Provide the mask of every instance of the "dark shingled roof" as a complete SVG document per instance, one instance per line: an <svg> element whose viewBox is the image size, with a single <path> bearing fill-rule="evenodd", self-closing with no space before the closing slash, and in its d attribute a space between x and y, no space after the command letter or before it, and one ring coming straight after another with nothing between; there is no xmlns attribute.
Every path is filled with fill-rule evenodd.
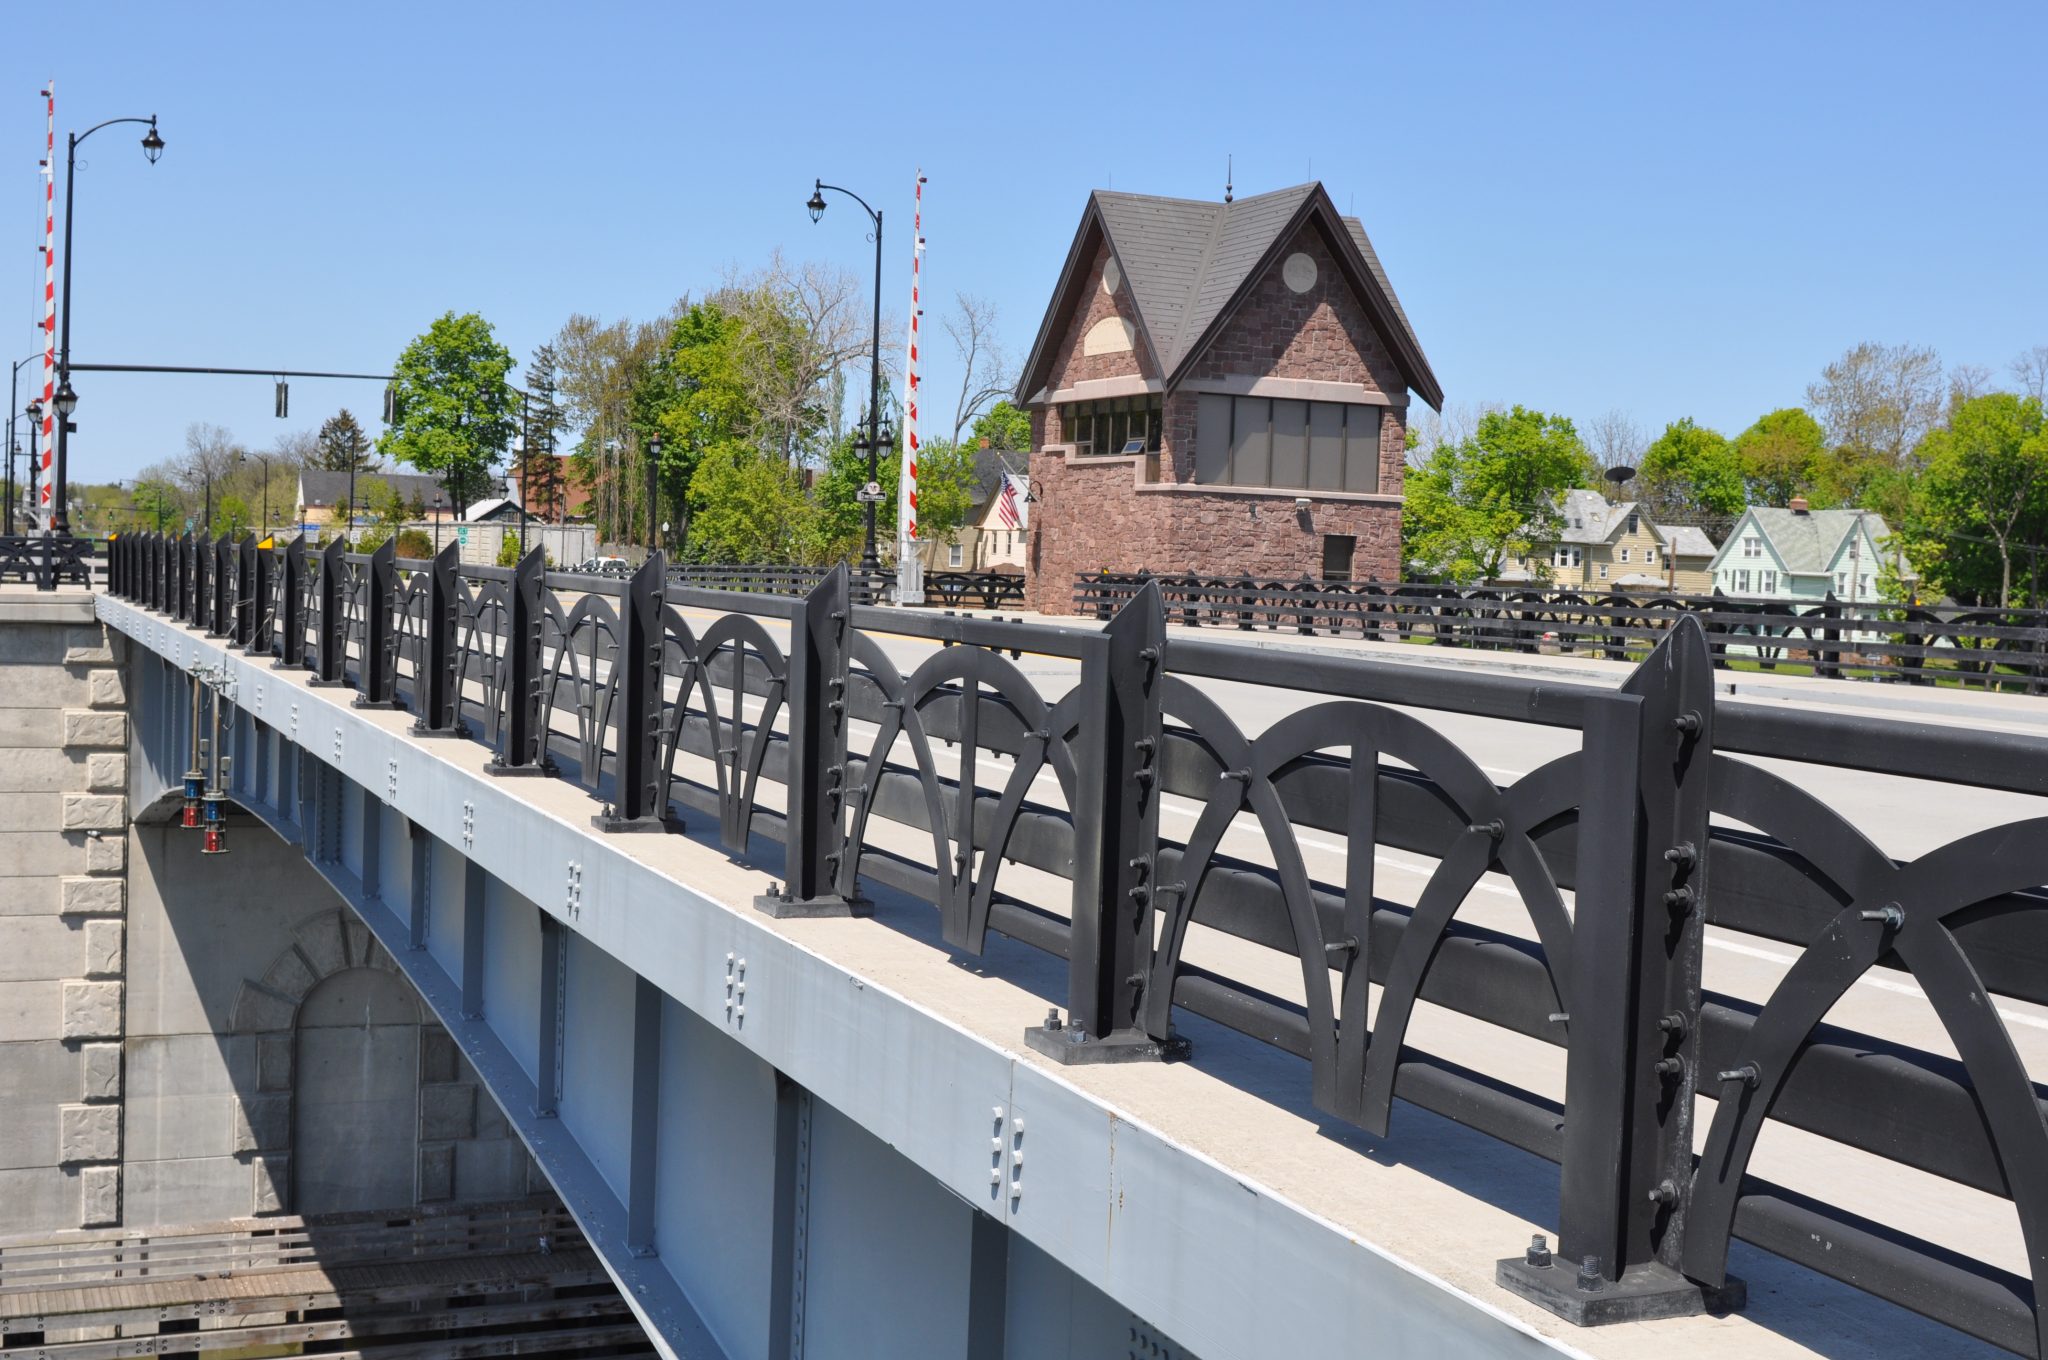
<svg viewBox="0 0 2048 1360"><path fill-rule="evenodd" d="M1053 346L1076 302L1068 296L1099 235L1106 238L1138 312L1140 333L1172 387L1278 252L1305 222L1319 220L1339 265L1385 332L1407 383L1433 407L1441 406L1442 393L1381 263L1358 219L1340 216L1319 182L1223 203L1169 198L1099 190L1093 193L1019 385L1018 400L1027 400L1045 381Z"/></svg>

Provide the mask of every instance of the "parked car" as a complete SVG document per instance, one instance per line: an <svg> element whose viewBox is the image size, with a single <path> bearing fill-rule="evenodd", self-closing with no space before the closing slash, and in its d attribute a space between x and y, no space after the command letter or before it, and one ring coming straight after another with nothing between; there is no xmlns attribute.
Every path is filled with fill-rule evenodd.
<svg viewBox="0 0 2048 1360"><path fill-rule="evenodd" d="M625 558L614 556L596 556L584 560L570 570L585 574L614 575L630 575L632 568Z"/></svg>

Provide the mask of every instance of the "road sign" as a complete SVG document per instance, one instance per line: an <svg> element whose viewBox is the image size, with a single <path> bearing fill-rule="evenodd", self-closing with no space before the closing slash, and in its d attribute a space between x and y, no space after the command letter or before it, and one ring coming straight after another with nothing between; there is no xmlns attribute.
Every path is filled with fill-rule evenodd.
<svg viewBox="0 0 2048 1360"><path fill-rule="evenodd" d="M883 491L879 482L869 481L858 491L857 500L862 503L878 503L884 499Z"/></svg>

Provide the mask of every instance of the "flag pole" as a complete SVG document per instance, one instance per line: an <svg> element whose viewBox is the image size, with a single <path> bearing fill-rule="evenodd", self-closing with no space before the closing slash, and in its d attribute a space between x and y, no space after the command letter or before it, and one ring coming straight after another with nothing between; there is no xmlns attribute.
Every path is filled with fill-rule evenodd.
<svg viewBox="0 0 2048 1360"><path fill-rule="evenodd" d="M921 266L925 245L922 229L922 191L927 178L919 171L916 180L912 231L913 255L905 380L902 464L899 473L899 489L896 604L921 604L924 600L922 563L917 554L917 484L920 443L918 408L921 402L920 348L921 342Z"/></svg>

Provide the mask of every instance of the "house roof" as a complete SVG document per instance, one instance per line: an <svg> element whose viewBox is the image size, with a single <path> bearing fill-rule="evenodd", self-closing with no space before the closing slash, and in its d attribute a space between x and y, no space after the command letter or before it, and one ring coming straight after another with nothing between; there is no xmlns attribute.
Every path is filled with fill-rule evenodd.
<svg viewBox="0 0 2048 1360"><path fill-rule="evenodd" d="M495 515L510 511L513 518L517 518L519 509L515 502L505 497L491 497L476 502L465 509L462 516L465 521L475 522L485 520Z"/></svg>
<svg viewBox="0 0 2048 1360"><path fill-rule="evenodd" d="M1106 241L1126 281L1142 338L1169 388L1175 386L1280 252L1306 223L1316 224L1348 282L1383 333L1406 383L1433 408L1441 408L1443 394L1362 224L1338 213L1320 181L1222 203L1096 190L1090 197L1015 394L1021 405L1045 384L1059 340L1079 299L1077 285L1099 242Z"/></svg>
<svg viewBox="0 0 2048 1360"><path fill-rule="evenodd" d="M1566 492L1560 509L1565 525L1558 537L1558 542L1590 545L1604 543L1635 509L1635 502L1616 504L1608 502L1598 491L1575 489Z"/></svg>
<svg viewBox="0 0 2048 1360"><path fill-rule="evenodd" d="M1861 521L1869 538L1879 543L1893 533L1882 517L1874 512L1851 509L1812 510L1800 513L1784 507L1752 506L1745 510L1744 519L1757 525L1769 541L1786 570L1795 574L1818 575L1832 573L1834 561ZM1725 551L1740 536L1739 530L1721 550ZM1911 577L1910 565L1903 574Z"/></svg>
<svg viewBox="0 0 2048 1360"><path fill-rule="evenodd" d="M373 485L380 482L386 484L404 501L409 503L416 495L428 510L453 510L452 500L438 479L428 475L382 472L356 474L356 495L359 503L366 499ZM349 473L307 469L299 473L300 501L306 506L329 507L343 503L349 497Z"/></svg>
<svg viewBox="0 0 2048 1360"><path fill-rule="evenodd" d="M1701 527L1689 525L1657 525L1657 531L1664 538L1668 551L1679 557L1698 556L1712 557L1719 549Z"/></svg>

